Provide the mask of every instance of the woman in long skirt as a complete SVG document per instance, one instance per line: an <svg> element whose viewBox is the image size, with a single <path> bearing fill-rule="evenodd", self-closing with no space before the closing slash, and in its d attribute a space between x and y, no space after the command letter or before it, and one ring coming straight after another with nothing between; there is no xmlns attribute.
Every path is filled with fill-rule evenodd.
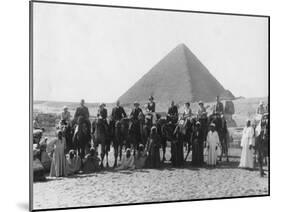
<svg viewBox="0 0 281 212"><path fill-rule="evenodd" d="M62 132L59 130L57 134L58 134L58 138L54 141L54 150L51 167L50 172L50 177L60 177L67 176L66 160L64 152L65 150L65 140L63 136L62 137Z"/></svg>

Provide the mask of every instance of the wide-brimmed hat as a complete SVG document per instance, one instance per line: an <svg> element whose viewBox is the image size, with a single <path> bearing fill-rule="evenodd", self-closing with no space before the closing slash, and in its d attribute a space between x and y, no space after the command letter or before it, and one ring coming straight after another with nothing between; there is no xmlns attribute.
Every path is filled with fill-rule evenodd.
<svg viewBox="0 0 281 212"><path fill-rule="evenodd" d="M138 101L135 101L134 103L135 107L137 104L139 106L140 105Z"/></svg>
<svg viewBox="0 0 281 212"><path fill-rule="evenodd" d="M203 101L199 101L198 103L199 105L202 104L203 105L204 104Z"/></svg>
<svg viewBox="0 0 281 212"><path fill-rule="evenodd" d="M263 105L264 103L265 102L261 101L260 100L259 105Z"/></svg>
<svg viewBox="0 0 281 212"><path fill-rule="evenodd" d="M68 108L67 106L63 106L64 111L65 109L69 109Z"/></svg>
<svg viewBox="0 0 281 212"><path fill-rule="evenodd" d="M215 127L216 126L215 123L211 123L210 125L211 127Z"/></svg>
<svg viewBox="0 0 281 212"><path fill-rule="evenodd" d="M104 106L105 108L106 104L104 103L102 103L98 106L100 107Z"/></svg>

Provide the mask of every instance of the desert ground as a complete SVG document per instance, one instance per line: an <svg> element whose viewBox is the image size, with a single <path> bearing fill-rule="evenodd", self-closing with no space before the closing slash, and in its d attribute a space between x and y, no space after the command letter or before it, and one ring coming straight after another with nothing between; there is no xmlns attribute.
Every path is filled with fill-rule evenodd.
<svg viewBox="0 0 281 212"><path fill-rule="evenodd" d="M239 161L240 149L231 149L231 153L230 162L226 163L224 158L214 169L207 166L199 168L190 166L191 154L182 168L173 168L168 162L164 163L160 169L147 169L116 171L112 168L108 168L100 172L86 175L80 174L73 176L62 178L47 178L47 181L34 183L34 209L47 208L76 207L132 203L169 201L176 200L188 200L210 198L230 197L260 195L268 195L268 171L266 176L261 178L257 169L252 171L238 168ZM110 165L113 166L113 154L111 149L110 156ZM170 157L168 148L167 159L169 160Z"/></svg>
<svg viewBox="0 0 281 212"><path fill-rule="evenodd" d="M92 206L131 203L152 202L156 202L178 200L186 200L212 198L245 196L258 195L267 195L269 191L268 178L268 174L266 166L266 177L260 178L258 169L248 170L238 168L241 151L238 145L231 145L230 154L230 162L225 162L225 158L218 164L216 168L212 168L205 166L198 168L192 167L190 163L191 159L191 153L184 166L180 168L173 168L168 161L162 164L161 169L146 169L136 170L116 171L112 168L107 168L100 172L91 174L78 174L73 176L62 178L48 178L43 182L37 182L33 184L34 209L70 207ZM240 99L233 101L235 106L235 114L232 116L238 126L232 128L234 142L239 142L241 135L241 131L246 119L254 117L255 109L261 99L266 103L267 98L255 98L253 99ZM68 105L73 116L74 110L78 103L61 103L38 101L34 103L34 114L41 114L39 113L58 115L62 109L63 105ZM46 131L44 136L50 137L54 136L54 123L48 123L46 126ZM89 104L90 113L95 114L97 108L97 104ZM158 104L158 111L166 111L168 104ZM113 166L113 150L112 147L109 156L109 165ZM169 160L171 151L167 148L166 158ZM113 104L107 106L110 112ZM128 104L125 108L128 112L130 108ZM196 108L195 103L191 107Z"/></svg>

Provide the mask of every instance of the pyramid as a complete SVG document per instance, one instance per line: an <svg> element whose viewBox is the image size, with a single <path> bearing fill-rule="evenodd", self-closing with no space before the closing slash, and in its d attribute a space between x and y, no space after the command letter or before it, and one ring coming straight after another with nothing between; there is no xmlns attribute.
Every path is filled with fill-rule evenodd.
<svg viewBox="0 0 281 212"><path fill-rule="evenodd" d="M214 78L208 70L190 50L183 44L181 44L176 47L161 60L118 99L123 103L132 103L136 100L142 102L147 101L149 96L152 94L157 102L169 102L173 100L177 102L186 102L184 101L195 102L201 100L207 102L214 101L217 95L225 94L227 93L223 86Z"/></svg>

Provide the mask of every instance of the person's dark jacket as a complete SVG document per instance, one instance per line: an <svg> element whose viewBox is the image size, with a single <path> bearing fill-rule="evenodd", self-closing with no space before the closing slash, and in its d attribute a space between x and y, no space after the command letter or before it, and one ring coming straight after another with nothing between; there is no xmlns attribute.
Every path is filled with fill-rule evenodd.
<svg viewBox="0 0 281 212"><path fill-rule="evenodd" d="M147 106L149 112L155 112L155 102L149 102Z"/></svg>
<svg viewBox="0 0 281 212"><path fill-rule="evenodd" d="M138 117L141 112L142 114L142 112L141 108L134 108L131 113L130 116L131 117L135 120L138 120Z"/></svg>
<svg viewBox="0 0 281 212"><path fill-rule="evenodd" d="M88 120L90 115L89 116L89 111L87 107L85 106L81 106L77 108L74 115L74 119L77 121L79 116L83 117L83 119Z"/></svg>
<svg viewBox="0 0 281 212"><path fill-rule="evenodd" d="M98 113L97 115L101 117L101 118L105 120L107 117L107 109L103 108L104 109L100 109L99 108Z"/></svg>
<svg viewBox="0 0 281 212"><path fill-rule="evenodd" d="M115 107L112 109L112 113L111 117L112 115L112 120L117 121L117 120L121 120L123 118L128 116L126 114L123 107L119 106L120 107Z"/></svg>

